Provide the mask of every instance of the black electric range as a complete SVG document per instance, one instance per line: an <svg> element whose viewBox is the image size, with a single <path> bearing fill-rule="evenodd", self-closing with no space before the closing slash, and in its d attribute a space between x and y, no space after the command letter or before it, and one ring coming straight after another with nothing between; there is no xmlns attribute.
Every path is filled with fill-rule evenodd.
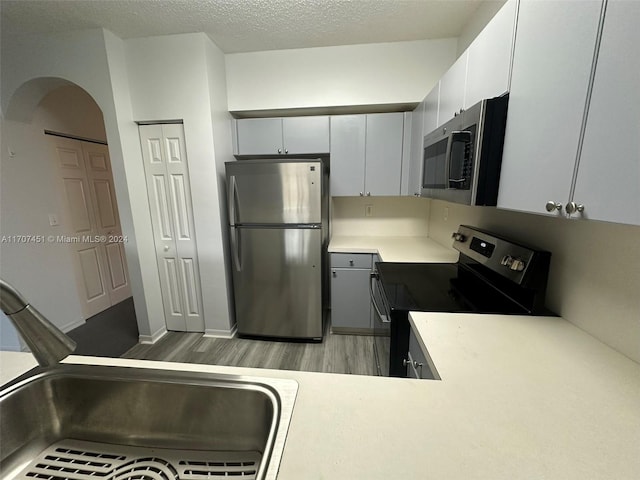
<svg viewBox="0 0 640 480"><path fill-rule="evenodd" d="M461 252L458 263L377 263L372 278L372 300L377 313L375 347L376 364L381 375L406 376L406 366L402 363L407 357L410 327L407 314L411 311L491 313L529 315L554 315L543 306L550 259L550 253L516 243L490 232L467 226L461 226L454 236L454 248Z"/></svg>

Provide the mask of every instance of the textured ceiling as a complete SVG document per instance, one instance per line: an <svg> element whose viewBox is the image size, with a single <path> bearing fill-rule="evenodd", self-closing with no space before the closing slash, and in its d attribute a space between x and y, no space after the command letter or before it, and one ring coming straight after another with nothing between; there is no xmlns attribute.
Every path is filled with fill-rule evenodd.
<svg viewBox="0 0 640 480"><path fill-rule="evenodd" d="M122 38L130 38L203 31L226 53L429 39L459 36L463 26L469 21L482 0L203 0L0 0L2 15L2 34L10 34L19 32L46 33L100 27L104 27Z"/></svg>

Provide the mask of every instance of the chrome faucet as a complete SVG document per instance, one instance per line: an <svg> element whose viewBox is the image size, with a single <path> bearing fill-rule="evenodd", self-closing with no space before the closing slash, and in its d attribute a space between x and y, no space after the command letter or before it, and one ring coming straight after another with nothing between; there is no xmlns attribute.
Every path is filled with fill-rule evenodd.
<svg viewBox="0 0 640 480"><path fill-rule="evenodd" d="M24 299L16 289L0 278L0 308L7 316L21 335L39 364L44 367L55 365L74 351L77 344L54 325Z"/></svg>

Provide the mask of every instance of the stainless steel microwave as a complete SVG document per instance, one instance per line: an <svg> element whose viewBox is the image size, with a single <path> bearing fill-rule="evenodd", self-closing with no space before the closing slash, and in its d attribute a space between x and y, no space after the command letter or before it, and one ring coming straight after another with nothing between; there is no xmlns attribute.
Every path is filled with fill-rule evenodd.
<svg viewBox="0 0 640 480"><path fill-rule="evenodd" d="M483 100L459 114L424 137L423 170L421 196L445 200L470 205L495 206L497 201L508 101L508 94L504 96Z"/></svg>

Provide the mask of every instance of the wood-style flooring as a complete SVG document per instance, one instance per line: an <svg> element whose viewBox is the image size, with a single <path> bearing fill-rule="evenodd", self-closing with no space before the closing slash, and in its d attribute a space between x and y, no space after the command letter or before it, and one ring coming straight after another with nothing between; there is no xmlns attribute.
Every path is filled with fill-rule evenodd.
<svg viewBox="0 0 640 480"><path fill-rule="evenodd" d="M326 334L322 343L310 343L245 339L238 338L228 339L204 337L201 333L170 332L154 345L138 344L121 356L127 358L231 366L364 375L375 375L373 347L373 337L367 336Z"/></svg>

